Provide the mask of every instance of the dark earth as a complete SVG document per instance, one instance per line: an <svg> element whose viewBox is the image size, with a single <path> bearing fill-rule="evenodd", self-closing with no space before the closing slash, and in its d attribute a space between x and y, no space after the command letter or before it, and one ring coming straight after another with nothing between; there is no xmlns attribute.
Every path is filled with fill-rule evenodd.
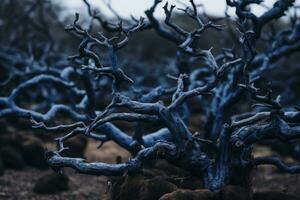
<svg viewBox="0 0 300 200"><path fill-rule="evenodd" d="M41 200L54 199L109 199L112 192L114 199L124 199L117 196L125 194L126 199L140 198L141 199L159 199L163 200L174 199L216 199L221 196L224 199L243 199L243 189L233 186L227 186L224 190L217 194L201 189L201 181L182 172L178 169L168 165L168 169L164 171L163 169L166 165L162 162L157 162L154 170L144 170L142 175L137 175L129 177L125 175L120 178L107 178L103 176L94 176L78 174L70 169L63 171L68 178L66 182L66 188L60 184L62 191L51 191L51 194L38 194L33 191L38 181L39 185L42 178L46 176L55 176L51 169L44 170L27 167L22 170L17 170L9 169L5 170L4 175L0 177L0 199L37 199ZM299 189L300 181L300 175L292 175L280 173L274 168L268 166L264 166L254 170L252 183L253 185L254 199L299 199L300 193ZM97 143L90 142L87 148L86 153L89 161L95 160L113 163L120 155L125 162L129 154L115 144L110 142L106 144L99 150L96 149ZM257 155L268 155L273 153L269 148L258 147L255 153ZM178 173L179 177L174 177L169 173ZM59 183L51 183L57 185L65 180L59 179Z"/></svg>

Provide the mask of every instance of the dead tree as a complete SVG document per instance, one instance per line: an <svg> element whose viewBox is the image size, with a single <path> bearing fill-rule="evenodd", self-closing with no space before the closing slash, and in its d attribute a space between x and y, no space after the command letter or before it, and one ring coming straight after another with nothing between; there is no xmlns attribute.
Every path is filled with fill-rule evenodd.
<svg viewBox="0 0 300 200"><path fill-rule="evenodd" d="M280 97L275 98L270 88L265 96L255 85L263 73L275 67L278 61L300 49L300 19L292 21L291 26L272 35L271 43L261 52L256 51L256 43L264 34L264 29L270 22L283 16L293 5L294 1L279 0L260 17L255 16L248 7L252 4L260 4L262 1L234 0L227 0L227 5L236 9L239 34L241 43L238 49L226 49L218 55L214 56L211 49L205 50L198 47L197 42L203 32L210 28L220 30L220 26L209 21L204 23L198 15L197 5L191 0L191 8L179 9L196 22L197 26L193 31L185 31L170 20L175 7L166 4L164 8L166 15L165 23L171 29L165 29L153 15L154 10L160 1L156 0L153 6L146 13L149 22L141 18L126 27L121 23L115 25L109 24L93 12L89 4L85 0L92 20L96 19L109 30L119 33L111 38L99 32L94 36L89 28L85 29L79 23L79 14L75 14L75 21L65 29L76 35L81 41L76 55L68 57L82 69L67 68L59 75L44 74L36 76L22 83L12 91L9 96L0 98L0 104L3 108L0 112L0 117L14 116L32 119L33 128L40 129L50 132L61 132L66 134L56 139L58 146L58 151L47 151L46 156L49 164L56 172L65 167L70 167L81 173L97 175L116 176L134 173L141 169L146 161L160 158L189 171L203 180L205 188L216 191L233 182L234 177L242 175L246 177L255 165L271 164L288 173L300 173L300 165L288 166L280 158L270 157L252 158L253 145L262 140L277 139L287 142L300 137L300 109L286 110L280 101ZM134 33L147 28L154 28L158 33L177 43L179 51L192 58L204 60L205 66L187 74L182 73L172 77L178 83L173 87L158 86L134 99L121 89L122 84L131 84L135 79L128 77L118 63L117 54L127 44ZM133 156L128 162L119 164L110 164L98 162L88 163L83 159L62 157L60 153L67 149L64 145L65 141L80 134L103 143L111 140L130 152ZM14 101L22 91L42 82L49 82L56 86L64 88L70 96L78 96L79 102L73 105L55 104L45 114L20 107ZM199 98L206 118L204 135L192 133L188 127L189 109L188 99ZM96 102L101 99L101 94L95 90L97 83L93 78L102 79L103 75L112 79L111 102L103 111L96 109ZM231 110L238 105L242 96L248 96L256 102L253 106L261 108L248 113L236 113ZM117 120L133 122L136 129L133 137L122 131L113 123ZM161 123L163 129L150 133L144 132L143 123ZM74 122L69 124L60 123L54 126L49 125L63 112ZM68 74L73 72L84 82L82 88L69 78ZM103 48L107 50L108 62L103 60L99 54ZM204 80L198 80L199 74L204 74ZM169 102L162 101L162 97L169 97ZM234 183L243 186L243 179ZM209 147L210 153L206 152L205 146Z"/></svg>

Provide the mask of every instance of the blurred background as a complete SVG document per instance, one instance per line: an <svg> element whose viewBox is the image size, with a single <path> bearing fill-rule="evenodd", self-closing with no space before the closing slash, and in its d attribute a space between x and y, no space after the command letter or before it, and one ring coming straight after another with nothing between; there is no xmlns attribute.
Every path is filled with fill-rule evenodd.
<svg viewBox="0 0 300 200"><path fill-rule="evenodd" d="M109 3L113 9L122 17L128 18L132 15L136 17L145 16L144 11L149 8L153 4L153 0L146 0L142 1L136 0L120 0L122 1L114 0L108 0L110 1L104 0L105 1L99 0L91 0L90 3L96 8L100 9L102 13L110 17L114 17L110 10L107 6ZM219 17L224 15L226 7L226 1L212 0L202 0L197 2L202 4L207 13L210 15ZM55 0L51 0L55 3L63 6L67 9L72 12L81 12L85 11L84 4L81 0L67 0L63 1ZM276 0L267 0L263 2L263 6L252 6L252 10L255 14L259 15L263 13L266 9L272 6ZM169 3L179 8L185 8L189 2L184 0L170 0ZM154 15L160 18L164 18L164 12L162 8L158 8ZM232 15L234 14L234 9L229 7L228 13ZM162 4L163 5L166 0L164 0Z"/></svg>

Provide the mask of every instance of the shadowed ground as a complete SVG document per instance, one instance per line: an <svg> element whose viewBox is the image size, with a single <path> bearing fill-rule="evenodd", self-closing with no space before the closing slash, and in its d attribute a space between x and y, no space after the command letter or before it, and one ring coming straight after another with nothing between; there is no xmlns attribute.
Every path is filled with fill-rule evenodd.
<svg viewBox="0 0 300 200"><path fill-rule="evenodd" d="M10 170L6 170L4 175L0 177L0 199L37 199L41 200L54 199L103 199L106 195L108 189L107 178L102 176L93 176L77 174L72 171L74 170L65 170L65 172L69 177L69 182L70 190L58 194L44 195L34 194L33 189L34 185L37 180L44 175L51 173L51 170L40 170L29 168L21 171ZM254 171L253 186L255 192L274 191L279 192L290 193L300 195L299 187L300 183L300 175L290 175L277 172L273 167L264 167ZM96 148L98 144L94 142L90 142L86 152L89 160L95 160L113 163L118 156L121 156L125 161L129 154L112 142L107 143L98 150ZM272 153L268 148L258 148L256 154L265 155Z"/></svg>

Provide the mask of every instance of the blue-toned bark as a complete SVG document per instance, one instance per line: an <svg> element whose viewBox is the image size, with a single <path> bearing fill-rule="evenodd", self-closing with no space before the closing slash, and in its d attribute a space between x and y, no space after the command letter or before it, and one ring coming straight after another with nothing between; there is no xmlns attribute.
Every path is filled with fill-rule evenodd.
<svg viewBox="0 0 300 200"><path fill-rule="evenodd" d="M57 139L58 151L46 153L48 163L54 170L59 171L64 167L70 167L81 173L97 175L116 176L139 171L146 161L161 158L189 171L203 180L205 187L211 190L219 190L231 182L233 177L242 174L247 176L250 169L255 165L271 164L286 172L299 173L299 166L287 166L277 158L251 158L253 145L261 140L278 139L286 142L300 137L300 113L298 107L292 111L285 110L278 97L274 98L271 89L264 96L254 83L260 79L262 74L275 67L278 61L300 49L300 22L299 18L288 28L277 33L264 50L257 52L256 41L260 39L266 26L271 22L283 16L293 5L294 1L277 0L274 5L259 17L255 16L248 7L252 4L260 4L262 1L234 0L227 0L227 5L235 8L238 22L238 35L240 43L237 49L225 49L220 53L215 53L210 49L199 48L199 40L204 32L211 29L223 32L224 26L216 24L199 13L198 8L194 1L190 0L191 6L184 9L178 9L190 18L195 24L195 28L188 31L173 22L172 17L175 7L166 3L163 7L166 16L164 24L154 17L154 12L160 4L161 0L154 0L154 5L145 12L147 19L142 18L118 23L109 23L94 11L88 1L84 0L90 19L88 29L79 24L79 14L75 14L74 22L64 29L77 37L80 41L77 55L67 57L72 64L71 68L65 59L62 65L66 68L32 69L26 75L27 79L11 90L10 94L0 98L0 117L17 117L30 119L34 128L49 132L60 132L65 134ZM137 89L131 86L137 77L129 77L126 73L127 69L121 67L117 57L118 52L123 50L135 33L148 29L154 29L157 34L175 43L178 47L176 55L176 64L177 74L168 76L177 82L171 86L160 86L150 89L143 86ZM60 154L68 148L63 145L65 141L80 134L102 143L113 141L131 153L132 157L127 163L109 164L100 162L88 163L82 159L62 157ZM16 104L18 96L38 85L43 89L47 87L43 84L50 84L53 89L63 89L63 95L56 91L55 96L68 98L74 100L69 104L50 104L46 112L22 107ZM204 128L204 134L192 133L188 123L190 117L191 105L189 101L196 100L206 121L199 121ZM235 109L243 96L255 101L254 107L262 107L265 109L236 115ZM132 136L119 128L116 124L117 120L132 123L135 131ZM104 84L111 86L110 94L105 94L97 89L102 85L98 82L104 77L110 79ZM103 29L118 36L108 37L105 33L92 31L95 20L101 24ZM158 124L163 128L149 133L143 128L145 123ZM111 99L105 109L97 110L97 104L107 96ZM190 62L200 59L203 66L195 69L190 68ZM56 120L61 113L70 120L68 125ZM74 80L74 76L82 81L81 85ZM138 98L131 95L133 90L138 94ZM107 56L107 60L102 59L101 52ZM214 151L206 153L207 146ZM12 72L13 76L20 76L20 73ZM9 78L8 83L14 78ZM122 88L127 85L127 89Z"/></svg>

